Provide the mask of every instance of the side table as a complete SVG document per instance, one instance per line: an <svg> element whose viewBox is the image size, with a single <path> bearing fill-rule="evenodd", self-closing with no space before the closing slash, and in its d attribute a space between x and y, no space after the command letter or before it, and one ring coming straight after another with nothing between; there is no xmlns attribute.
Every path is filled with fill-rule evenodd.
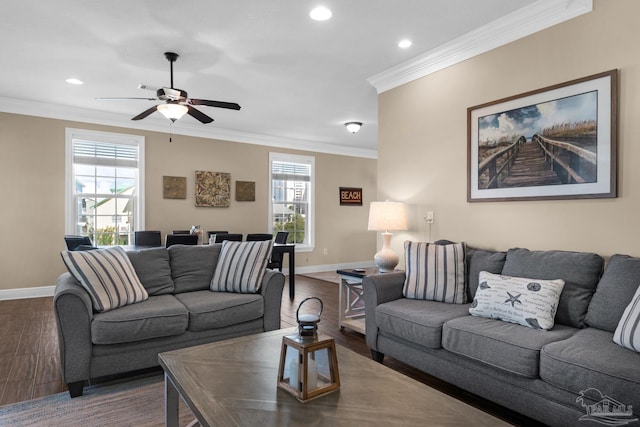
<svg viewBox="0 0 640 427"><path fill-rule="evenodd" d="M355 269L336 270L341 277L339 288L339 325L342 330L345 327L365 335L365 314L364 295L362 282L366 276L380 273L376 267L361 269Z"/></svg>

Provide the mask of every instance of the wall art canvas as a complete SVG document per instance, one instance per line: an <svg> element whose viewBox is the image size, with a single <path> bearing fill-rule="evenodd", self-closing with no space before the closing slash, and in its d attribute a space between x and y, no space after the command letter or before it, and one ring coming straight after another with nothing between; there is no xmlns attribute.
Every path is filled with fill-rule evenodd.
<svg viewBox="0 0 640 427"><path fill-rule="evenodd" d="M163 176L163 198L168 199L186 199L187 186L186 177Z"/></svg>
<svg viewBox="0 0 640 427"><path fill-rule="evenodd" d="M231 174L222 172L196 171L196 176L195 207L230 207L230 190Z"/></svg>
<svg viewBox="0 0 640 427"><path fill-rule="evenodd" d="M236 181L236 201L255 201L255 182L251 181Z"/></svg>
<svg viewBox="0 0 640 427"><path fill-rule="evenodd" d="M617 69L480 105L468 109L468 185L467 200L471 202L546 199L597 198L616 197L617 91Z"/></svg>

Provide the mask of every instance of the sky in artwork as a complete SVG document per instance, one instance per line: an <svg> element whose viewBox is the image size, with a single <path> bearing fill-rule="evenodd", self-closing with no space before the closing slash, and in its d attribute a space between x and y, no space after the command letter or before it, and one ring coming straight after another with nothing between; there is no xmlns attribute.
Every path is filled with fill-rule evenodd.
<svg viewBox="0 0 640 427"><path fill-rule="evenodd" d="M506 136L515 135L524 135L528 140L536 133L555 124L571 123L597 119L597 91L593 91L568 97L485 116L478 118L479 142L494 141Z"/></svg>

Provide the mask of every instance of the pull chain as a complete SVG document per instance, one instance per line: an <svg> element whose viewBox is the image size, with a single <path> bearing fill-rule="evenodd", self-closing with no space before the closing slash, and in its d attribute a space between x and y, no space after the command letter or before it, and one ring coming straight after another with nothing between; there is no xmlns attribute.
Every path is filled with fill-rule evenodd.
<svg viewBox="0 0 640 427"><path fill-rule="evenodd" d="M172 143L172 128L173 122L171 122L170 125L169 140L170 143Z"/></svg>

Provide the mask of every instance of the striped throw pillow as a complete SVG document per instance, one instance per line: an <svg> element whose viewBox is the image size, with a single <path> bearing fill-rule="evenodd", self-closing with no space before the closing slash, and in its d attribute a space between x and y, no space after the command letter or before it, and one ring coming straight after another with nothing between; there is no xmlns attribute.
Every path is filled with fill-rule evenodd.
<svg viewBox="0 0 640 427"><path fill-rule="evenodd" d="M465 243L448 244L444 245L419 242L405 241L405 262L406 278L403 289L404 298L430 300L435 301L460 304L467 303L465 277L465 255L466 247Z"/></svg>
<svg viewBox="0 0 640 427"><path fill-rule="evenodd" d="M139 280L135 271L125 251L119 247L86 251L64 251L60 253L68 270L81 284L90 295L95 312L104 312L127 305L143 301L148 298L148 293Z"/></svg>
<svg viewBox="0 0 640 427"><path fill-rule="evenodd" d="M272 250L272 241L266 241L238 242L231 241L223 241L222 247L216 268L211 283L210 290L218 292L255 293L259 291L265 272L266 266Z"/></svg>
<svg viewBox="0 0 640 427"><path fill-rule="evenodd" d="M633 351L640 352L640 285L634 295L631 301L627 306L618 324L613 337L614 342Z"/></svg>

